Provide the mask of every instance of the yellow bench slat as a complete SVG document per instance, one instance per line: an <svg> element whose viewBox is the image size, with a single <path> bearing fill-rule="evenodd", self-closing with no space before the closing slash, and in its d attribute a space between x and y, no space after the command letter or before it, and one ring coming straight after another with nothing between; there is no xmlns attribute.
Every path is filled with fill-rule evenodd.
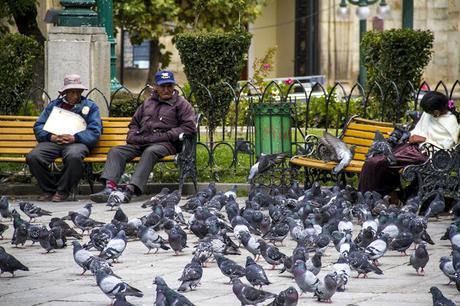
<svg viewBox="0 0 460 306"><path fill-rule="evenodd" d="M393 127L384 126L372 125L361 124L353 122L351 122L348 126L347 128L354 130L375 132L376 130L380 130L383 133L387 133L387 134L391 133L394 129Z"/></svg>
<svg viewBox="0 0 460 306"><path fill-rule="evenodd" d="M34 134L24 135L10 135L12 134L6 135L0 134L0 141L7 141L11 140L24 141L36 141L35 135Z"/></svg>
<svg viewBox="0 0 460 306"><path fill-rule="evenodd" d="M344 136L357 137L357 138L368 139L373 140L375 137L375 133L373 132L368 132L356 130L347 129L345 132ZM382 133L385 138L388 138L390 134L386 133Z"/></svg>
<svg viewBox="0 0 460 306"><path fill-rule="evenodd" d="M307 167L326 170L331 170L338 164L335 162L323 162L323 161L300 156L298 157L293 157L290 162L292 164L299 166ZM361 172L362 166L365 162L361 161L352 160L349 165L345 168L344 167L344 171L357 173Z"/></svg>

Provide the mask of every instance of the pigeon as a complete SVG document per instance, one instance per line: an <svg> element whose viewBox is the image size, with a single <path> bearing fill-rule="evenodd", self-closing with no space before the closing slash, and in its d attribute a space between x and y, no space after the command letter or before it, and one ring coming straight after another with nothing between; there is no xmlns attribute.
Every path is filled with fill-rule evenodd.
<svg viewBox="0 0 460 306"><path fill-rule="evenodd" d="M54 217L53 219L52 217L49 223L49 227L51 228L55 227L59 227L63 230L65 237L72 237L78 239L82 239L82 235L77 232L72 228L66 222L60 218L58 218Z"/></svg>
<svg viewBox="0 0 460 306"><path fill-rule="evenodd" d="M310 271L306 269L305 262L299 259L295 261L293 271L295 281L299 288L301 292L301 294L305 292L315 292L316 289L320 282L318 278Z"/></svg>
<svg viewBox="0 0 460 306"><path fill-rule="evenodd" d="M277 247L269 245L264 241L264 240L260 239L258 241L260 245L260 252L265 261L271 265L272 265L272 270L274 270L276 265L282 264L286 256L286 255L281 252Z"/></svg>
<svg viewBox="0 0 460 306"><path fill-rule="evenodd" d="M90 270L90 264L94 257L94 255L90 252L84 249L83 248L78 241L72 241L73 249L73 256L74 260L83 270L84 271L80 274L82 275L88 270Z"/></svg>
<svg viewBox="0 0 460 306"><path fill-rule="evenodd" d="M235 183L231 189L224 193L224 194L226 198L230 198L231 195L235 200L237 197L237 186Z"/></svg>
<svg viewBox="0 0 460 306"><path fill-rule="evenodd" d="M168 196L170 191L169 188L165 187L163 187L159 193L151 197L151 199L143 203L141 206L143 208L151 207L159 205L164 198Z"/></svg>
<svg viewBox="0 0 460 306"><path fill-rule="evenodd" d="M248 285L242 283L239 278L234 278L232 281L233 285L232 288L233 292L238 299L241 303L241 305L256 305L265 301L266 300L277 297L272 293L254 288Z"/></svg>
<svg viewBox="0 0 460 306"><path fill-rule="evenodd" d="M162 250L167 250L171 249L169 247L165 245L165 240L157 233L150 227L147 227L143 225L139 226L138 236L143 244L148 248L148 252L146 254L150 253L151 249L155 248L155 254L158 252L159 248L164 249Z"/></svg>
<svg viewBox="0 0 460 306"><path fill-rule="evenodd" d="M411 246L414 241L413 235L409 232L407 232L401 231L398 235L398 236L393 239L390 243L389 245L389 249L401 252L401 255L405 255L407 256L406 250Z"/></svg>
<svg viewBox="0 0 460 306"><path fill-rule="evenodd" d="M7 253L4 248L4 247L0 246L0 274L1 274L5 272L11 273L13 278L15 275L15 271L20 270L25 271L29 271L28 267L24 265L12 255Z"/></svg>
<svg viewBox="0 0 460 306"><path fill-rule="evenodd" d="M168 235L168 241L170 246L175 253L176 257L184 248L188 247L187 244L187 235L179 226L172 223L172 220L169 224L165 224L165 228Z"/></svg>
<svg viewBox="0 0 460 306"><path fill-rule="evenodd" d="M335 175L344 169L350 163L353 158L355 146L348 148L346 144L341 140L335 137L326 131L325 130L323 136L319 140L318 151L321 159L327 162L332 160L339 163L333 168L332 173Z"/></svg>
<svg viewBox="0 0 460 306"><path fill-rule="evenodd" d="M131 286L118 277L108 274L102 270L96 270L96 277L97 283L99 287L104 294L111 299L114 299L117 294L121 293L125 296L129 296L142 297L143 293L138 289Z"/></svg>
<svg viewBox="0 0 460 306"><path fill-rule="evenodd" d="M29 223L21 219L20 215L17 212L13 214L13 222L14 230L12 239L11 243L15 245L17 247L19 244L24 245L29 236L28 235L28 229L31 225Z"/></svg>
<svg viewBox="0 0 460 306"><path fill-rule="evenodd" d="M126 247L127 243L126 235L124 230L121 230L117 235L108 242L106 246L101 252L99 256L100 257L104 259L112 259L112 261L117 261L118 259L121 255Z"/></svg>
<svg viewBox="0 0 460 306"><path fill-rule="evenodd" d="M156 276L153 282L157 287L156 290L156 299L154 303L155 306L167 306L171 305L184 306L194 306L194 304L181 294L168 287L168 286L162 277Z"/></svg>
<svg viewBox="0 0 460 306"><path fill-rule="evenodd" d="M294 287L291 286L285 290L281 291L276 297L274 301L271 303L267 305L269 306L296 306L298 302L298 299L299 295L297 291Z"/></svg>
<svg viewBox="0 0 460 306"><path fill-rule="evenodd" d="M347 284L351 274L351 270L347 257L342 257L342 256L338 258L337 262L333 264L332 270L337 274L337 291L345 291L345 287Z"/></svg>
<svg viewBox="0 0 460 306"><path fill-rule="evenodd" d="M432 286L429 291L432 294L433 306L456 306L456 304L451 300L445 297L442 293L437 287L433 286Z"/></svg>
<svg viewBox="0 0 460 306"><path fill-rule="evenodd" d="M371 272L375 272L376 274L381 275L383 274L383 271L373 264L374 263L369 262L368 256L364 253L356 250L351 250L348 256L350 267L354 270L358 272L357 279L362 273L364 278L367 278L367 274Z"/></svg>
<svg viewBox="0 0 460 306"><path fill-rule="evenodd" d="M114 215L113 219L118 221L122 223L127 223L129 219L128 218L126 214L125 214L121 208L120 206L116 211L115 215Z"/></svg>
<svg viewBox="0 0 460 306"><path fill-rule="evenodd" d="M448 277L449 281L448 285L453 281L455 281L456 277L456 272L453 266L453 262L452 261L449 257L443 256L440 258L440 262L439 267L446 277Z"/></svg>
<svg viewBox="0 0 460 306"><path fill-rule="evenodd" d="M371 243L368 246L365 250L365 252L374 263L378 263L378 259L382 257L386 252L388 248L388 243L389 235L385 234L383 234L380 238L375 240Z"/></svg>
<svg viewBox="0 0 460 306"><path fill-rule="evenodd" d="M114 207L119 207L125 200L126 202L126 197L124 193L120 190L113 190L108 197L107 201L106 206L110 207L110 210L113 210Z"/></svg>
<svg viewBox="0 0 460 306"><path fill-rule="evenodd" d="M221 272L226 276L230 278L230 283L233 278L238 278L242 277L246 275L246 271L245 268L238 264L234 261L230 259L218 254L214 254L215 259L216 257L217 264Z"/></svg>
<svg viewBox="0 0 460 306"><path fill-rule="evenodd" d="M46 253L49 253L51 250L58 249L62 248L66 246L66 240L63 232L61 228L57 227L55 227L49 230L44 227L42 227L39 232L38 240L40 244L40 246L46 250Z"/></svg>
<svg viewBox="0 0 460 306"><path fill-rule="evenodd" d="M305 264L306 265L306 269L310 271L315 275L318 275L321 269L322 263L321 261L322 253L315 253L315 255L308 259Z"/></svg>
<svg viewBox="0 0 460 306"><path fill-rule="evenodd" d="M335 294L337 287L337 279L336 281L337 274L335 273L329 273L325 275L324 280L319 282L318 286L316 288L314 295L315 296L317 297L318 301L322 301L331 302L331 297Z"/></svg>
<svg viewBox="0 0 460 306"><path fill-rule="evenodd" d="M206 239L202 241L199 242L194 248L195 248L193 252L191 253L195 256L193 258L197 259L203 267L206 267L207 261L211 258L214 253L214 247L218 248L216 254L221 254L226 251L225 250L225 245L222 241L222 239L218 246L216 242L213 245L214 240L219 240L217 237L217 239L213 239L210 237L206 237L212 239ZM222 244L224 249L223 252L222 250L221 252Z"/></svg>
<svg viewBox="0 0 460 306"><path fill-rule="evenodd" d="M178 287L178 291L186 291L189 287L191 291L194 288L196 288L200 281L203 273L203 270L201 266L201 263L197 258L193 257L191 263L187 264L184 269L182 275L178 280L182 282L179 288Z"/></svg>
<svg viewBox="0 0 460 306"><path fill-rule="evenodd" d="M88 231L94 228L94 227L98 227L104 225L104 222L100 222L84 216L75 212L69 212L69 216L75 226L82 230L83 235L84 231Z"/></svg>
<svg viewBox="0 0 460 306"><path fill-rule="evenodd" d="M445 202L442 189L441 191L440 189L436 194L436 195L429 205L426 212L429 216L433 216L437 218L440 213L444 212L445 206Z"/></svg>
<svg viewBox="0 0 460 306"><path fill-rule="evenodd" d="M81 208L76 211L78 213L86 217L90 217L92 210L92 205L93 204L90 203L86 204Z"/></svg>
<svg viewBox="0 0 460 306"><path fill-rule="evenodd" d="M102 226L103 227L95 228L93 229L90 234L90 240L85 244L82 246L86 249L89 250L94 247L97 250L101 252L106 246L110 240L111 239L118 233L118 231L114 225L110 223Z"/></svg>
<svg viewBox="0 0 460 306"><path fill-rule="evenodd" d="M250 172L247 180L251 184L252 184L254 179L257 174L261 174L267 171L274 166L284 161L287 155L284 153L275 153L277 154L273 154L265 155L263 154L259 157L257 162L250 168Z"/></svg>
<svg viewBox="0 0 460 306"><path fill-rule="evenodd" d="M3 238L3 233L10 227L6 224L4 224L0 223L0 235L1 239L0 240L3 240L4 236Z"/></svg>
<svg viewBox="0 0 460 306"><path fill-rule="evenodd" d="M259 265L249 256L247 256L245 270L246 268L246 279L250 282L252 286L258 286L261 288L262 286L271 284L271 282L269 281L263 268Z"/></svg>
<svg viewBox="0 0 460 306"><path fill-rule="evenodd" d="M395 165L396 163L396 159L392 151L392 147L389 142L385 139L382 133L378 130L376 130L374 140L369 149L367 154L366 155L366 159L369 159L377 155L383 155L388 161L390 165Z"/></svg>
<svg viewBox="0 0 460 306"><path fill-rule="evenodd" d="M250 233L244 232L240 232L241 242L246 249L247 250L256 258L260 253L260 244L255 237L253 237Z"/></svg>
<svg viewBox="0 0 460 306"><path fill-rule="evenodd" d="M133 304L129 303L126 299L125 294L121 292L120 292L115 295L115 300L112 306L134 306Z"/></svg>
<svg viewBox="0 0 460 306"><path fill-rule="evenodd" d="M276 224L265 234L261 237L265 240L268 240L273 243L277 242L281 242L281 245L283 245L283 241L286 237L290 231L289 222L288 224L287 220L283 220Z"/></svg>
<svg viewBox="0 0 460 306"><path fill-rule="evenodd" d="M96 256L93 256L93 257L89 264L89 268L91 272L94 276L96 276L96 272L100 270L106 273L107 274L113 275L117 277L119 277L118 276L114 274L111 268L111 264L107 261L106 260Z"/></svg>
<svg viewBox="0 0 460 306"><path fill-rule="evenodd" d="M250 146L252 145L251 142L241 139L237 139L235 143L235 155L239 152L246 154L253 155L254 153L254 151L252 147Z"/></svg>
<svg viewBox="0 0 460 306"><path fill-rule="evenodd" d="M417 273L417 275L423 275L424 269L429 260L429 255L426 249L426 245L423 241L422 243L418 245L417 249L414 251L410 257L409 265L413 266ZM420 272L423 274L418 273L420 268Z"/></svg>
<svg viewBox="0 0 460 306"><path fill-rule="evenodd" d="M7 196L1 196L0 201L0 213L1 217L6 218L12 218L13 216L12 212L16 210L10 206L9 203Z"/></svg>
<svg viewBox="0 0 460 306"><path fill-rule="evenodd" d="M52 212L47 211L32 203L28 202L20 202L19 205L20 209L30 218L29 222L32 222L32 219L46 215L50 216Z"/></svg>

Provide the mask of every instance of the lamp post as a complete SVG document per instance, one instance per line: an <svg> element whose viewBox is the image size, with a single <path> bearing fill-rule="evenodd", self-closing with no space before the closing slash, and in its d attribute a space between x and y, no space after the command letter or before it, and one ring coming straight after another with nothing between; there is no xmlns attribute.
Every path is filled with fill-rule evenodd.
<svg viewBox="0 0 460 306"><path fill-rule="evenodd" d="M344 19L348 18L349 12L348 3L352 5L358 6L356 10L356 14L360 20L359 29L359 38L360 46L363 36L367 29L367 18L370 14L369 6L374 4L380 1L379 5L377 9L377 16L382 19L387 18L390 14L390 8L385 0L341 0L341 1L337 10L337 14L339 18ZM359 59L360 64L359 71L358 82L363 86L365 85L366 77L366 70L364 66L363 59L361 52L361 46L359 49L360 54Z"/></svg>

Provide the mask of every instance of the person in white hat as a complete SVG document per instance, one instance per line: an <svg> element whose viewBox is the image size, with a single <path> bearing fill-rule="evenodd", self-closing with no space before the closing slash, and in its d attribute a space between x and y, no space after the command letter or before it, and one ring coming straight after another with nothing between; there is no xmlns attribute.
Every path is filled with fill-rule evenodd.
<svg viewBox="0 0 460 306"><path fill-rule="evenodd" d="M83 91L87 89L81 82L79 74L71 74L64 77L64 85L59 91L61 97L49 103L40 115L34 125L34 131L38 144L26 157L27 163L32 174L37 179L39 187L45 192L37 200L58 202L65 201L73 187L77 185L83 174L84 165L83 160L90 150L98 141L102 132L102 123L98 106L91 100L82 96ZM73 135L67 134L53 134L43 129L50 114L54 107L65 109L81 116L85 121L87 125L86 129ZM50 171L50 165L57 157L62 157L64 166L59 176L53 175Z"/></svg>

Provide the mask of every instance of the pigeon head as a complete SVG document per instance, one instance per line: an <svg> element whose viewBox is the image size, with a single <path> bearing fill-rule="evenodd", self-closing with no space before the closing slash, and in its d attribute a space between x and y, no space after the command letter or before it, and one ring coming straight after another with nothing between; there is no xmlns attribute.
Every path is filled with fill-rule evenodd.
<svg viewBox="0 0 460 306"><path fill-rule="evenodd" d="M156 276L154 280L153 279L153 284L154 284L158 285L156 286L167 287L167 285L163 278L159 276Z"/></svg>
<svg viewBox="0 0 460 306"><path fill-rule="evenodd" d="M246 267L248 267L248 266L256 264L254 260L249 256L247 256L246 261Z"/></svg>
<svg viewBox="0 0 460 306"><path fill-rule="evenodd" d="M442 292L437 287L433 286L431 288L430 286L429 294L430 292L433 296L434 298L435 296L438 297L442 295Z"/></svg>

